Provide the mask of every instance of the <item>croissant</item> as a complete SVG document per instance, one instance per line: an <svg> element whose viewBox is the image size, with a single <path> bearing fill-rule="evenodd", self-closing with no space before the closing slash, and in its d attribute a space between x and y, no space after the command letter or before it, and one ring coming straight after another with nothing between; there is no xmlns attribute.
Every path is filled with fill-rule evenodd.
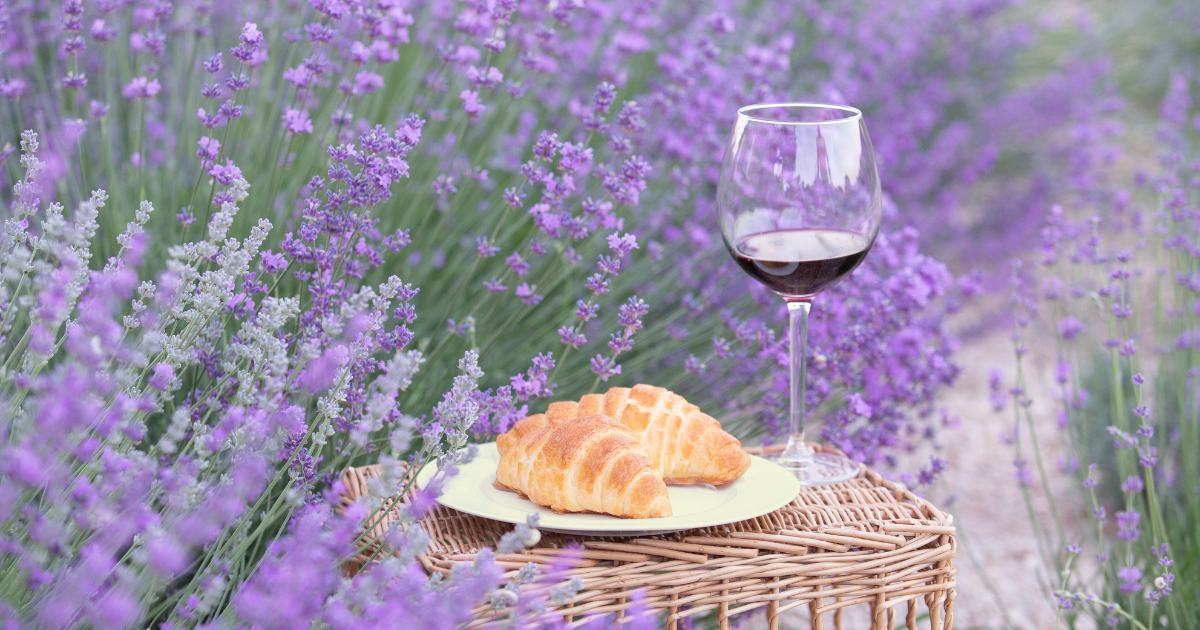
<svg viewBox="0 0 1200 630"><path fill-rule="evenodd" d="M586 395L578 402L566 401L552 403L545 414L538 414L519 420L508 433L500 435L496 441L501 454L524 435L537 429L583 416L602 413L613 418L632 430L662 474L667 484L704 483L718 485L738 479L749 468L750 460L737 439L721 429L719 422L676 394L665 389L642 384L631 388L612 388L607 393Z"/></svg>
<svg viewBox="0 0 1200 630"><path fill-rule="evenodd" d="M557 513L572 512L599 512L626 518L650 518L671 516L672 512L666 485L644 449L629 429L604 415L592 415L567 422L552 423L529 432L502 455L497 471L497 481L503 489L515 490L537 504L550 507Z"/></svg>

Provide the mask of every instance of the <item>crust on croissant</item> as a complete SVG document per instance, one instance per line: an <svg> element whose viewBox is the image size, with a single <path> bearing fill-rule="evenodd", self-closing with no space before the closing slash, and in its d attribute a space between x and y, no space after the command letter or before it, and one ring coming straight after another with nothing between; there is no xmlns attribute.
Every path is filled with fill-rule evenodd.
<svg viewBox="0 0 1200 630"><path fill-rule="evenodd" d="M519 420L509 432L498 437L498 448L502 454L526 434L549 425L599 413L609 416L633 431L668 484L705 483L719 485L738 479L749 468L750 460L737 439L721 429L718 422L678 395L663 388L643 384L630 388L612 388L606 394L587 394L579 402L565 401L552 403L545 414L538 414Z"/></svg>
<svg viewBox="0 0 1200 630"><path fill-rule="evenodd" d="M672 512L666 486L645 450L630 430L610 418L598 414L565 422L548 423L527 433L502 455L497 471L497 482L518 492L537 504L549 507L556 512L598 512L626 518L650 518L670 516Z"/></svg>
<svg viewBox="0 0 1200 630"><path fill-rule="evenodd" d="M515 446L524 435L555 422L575 419L581 416L578 403L570 400L551 403L546 413L532 415L517 421L508 432L501 434L497 437L497 448L502 455Z"/></svg>

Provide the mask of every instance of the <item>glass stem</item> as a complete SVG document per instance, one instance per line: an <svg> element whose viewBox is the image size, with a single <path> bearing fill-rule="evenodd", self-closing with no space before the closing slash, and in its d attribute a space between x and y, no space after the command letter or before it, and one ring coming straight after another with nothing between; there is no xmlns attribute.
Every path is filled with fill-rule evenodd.
<svg viewBox="0 0 1200 630"><path fill-rule="evenodd" d="M809 314L811 306L811 298L806 299L787 299L787 306L789 314L790 394L789 421L789 439L785 450L779 458L785 461L803 461L812 459L813 451L805 442L804 422L805 406L807 332Z"/></svg>

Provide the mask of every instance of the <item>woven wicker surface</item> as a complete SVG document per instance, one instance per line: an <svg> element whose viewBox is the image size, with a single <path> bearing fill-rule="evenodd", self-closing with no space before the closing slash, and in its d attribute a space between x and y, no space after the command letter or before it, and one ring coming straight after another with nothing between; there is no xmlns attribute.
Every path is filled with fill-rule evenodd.
<svg viewBox="0 0 1200 630"><path fill-rule="evenodd" d="M580 624L589 616L616 613L620 618L635 605L629 596L640 591L643 609L655 614L664 613L668 629L683 618L715 609L721 628L728 628L729 617L764 608L770 628L778 628L779 614L798 606L807 606L814 630L824 630L829 616L833 627L843 630L842 612L851 605L869 608L872 629L894 629L898 623L915 630L922 606L929 615L920 626L939 630L951 629L955 588L953 560L956 548L952 516L866 468L854 480L830 486L803 489L791 504L764 516L727 525L649 537L605 538L544 533L538 545L520 554L498 554L498 563L508 571L503 578L511 581L528 561L539 564L543 572L539 581L521 586L521 594L541 595L575 575L583 580L583 589L568 603L546 614ZM494 547L512 525L467 514L439 505L420 523L432 540L426 555L419 558L427 572L448 573L455 562L471 561L482 547ZM370 481L381 476L378 465L347 469L343 474L343 507L366 495ZM503 613L481 610L469 627L494 626L505 619ZM389 514L367 537L380 535L394 518ZM583 550L566 550L572 543Z"/></svg>

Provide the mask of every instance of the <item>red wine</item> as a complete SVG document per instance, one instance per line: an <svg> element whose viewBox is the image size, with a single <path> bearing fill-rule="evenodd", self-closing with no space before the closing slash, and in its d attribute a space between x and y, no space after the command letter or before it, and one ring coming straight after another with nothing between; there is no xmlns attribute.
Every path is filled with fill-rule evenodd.
<svg viewBox="0 0 1200 630"><path fill-rule="evenodd" d="M832 229L785 229L754 234L738 239L731 252L738 264L750 275L774 291L785 296L807 297L812 296L830 287L856 268L865 257L873 242L857 232Z"/></svg>

